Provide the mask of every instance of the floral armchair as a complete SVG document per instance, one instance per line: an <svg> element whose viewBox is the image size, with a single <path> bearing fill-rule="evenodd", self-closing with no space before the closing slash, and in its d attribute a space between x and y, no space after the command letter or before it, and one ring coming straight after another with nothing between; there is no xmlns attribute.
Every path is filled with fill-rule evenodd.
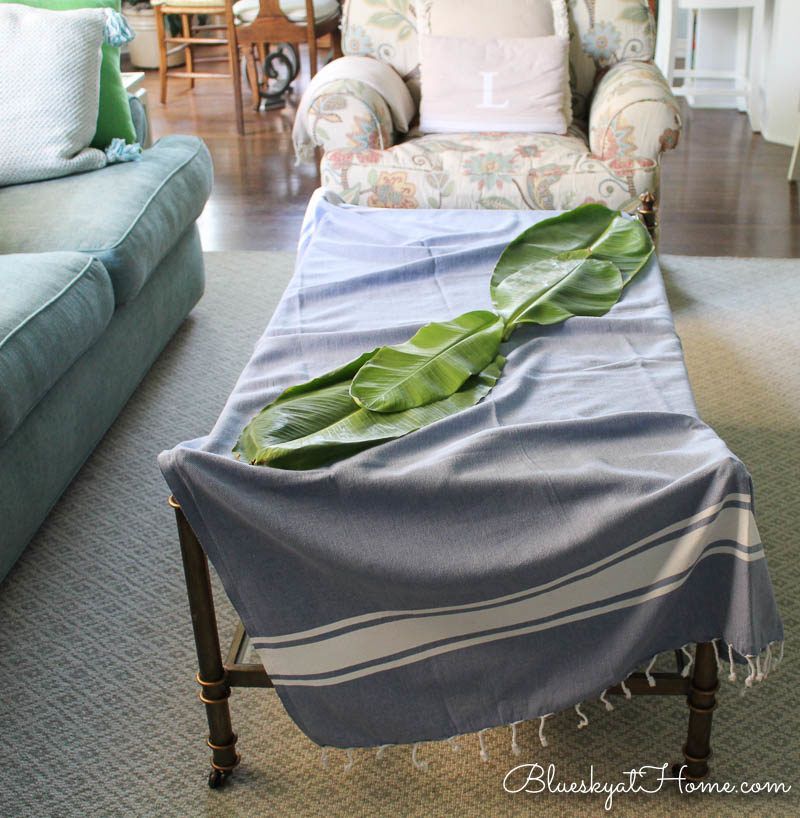
<svg viewBox="0 0 800 818"><path fill-rule="evenodd" d="M320 172L323 187L350 203L381 207L419 208L566 209L588 202L600 202L612 208L634 210L640 194L648 190L658 198L660 153L677 145L681 127L679 108L659 70L652 63L655 39L653 19L646 0L567 0L570 30L570 81L574 119L566 135L486 132L442 135L394 132L389 104L374 86L353 79L339 78L310 90L312 99L304 99L305 125L295 143L299 156L308 156L315 144L323 148ZM420 79L415 0L347 0L342 25L344 55L367 55L390 65L402 78L418 105Z"/></svg>

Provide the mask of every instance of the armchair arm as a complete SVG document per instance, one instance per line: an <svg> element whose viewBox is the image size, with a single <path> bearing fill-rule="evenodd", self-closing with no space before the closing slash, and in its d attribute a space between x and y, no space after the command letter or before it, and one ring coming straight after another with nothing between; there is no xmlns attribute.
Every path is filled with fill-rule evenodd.
<svg viewBox="0 0 800 818"><path fill-rule="evenodd" d="M603 77L599 83L590 108L590 148L593 154L606 160L627 155L650 158L656 160L663 151L676 147L681 129L680 109L662 74L654 64L635 61L623 61L611 68Z"/></svg>
<svg viewBox="0 0 800 818"><path fill-rule="evenodd" d="M408 90L400 76L389 65L370 58L350 56L334 60L317 73L304 94L299 107L293 130L293 140L298 160L312 160L314 146L322 146L326 152L334 149L356 152L387 149L394 144L396 132L406 132L415 112L415 106Z"/></svg>

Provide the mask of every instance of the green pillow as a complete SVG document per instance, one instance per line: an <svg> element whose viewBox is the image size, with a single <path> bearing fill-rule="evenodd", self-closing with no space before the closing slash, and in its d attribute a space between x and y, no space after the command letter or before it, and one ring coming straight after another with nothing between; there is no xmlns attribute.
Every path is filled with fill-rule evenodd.
<svg viewBox="0 0 800 818"><path fill-rule="evenodd" d="M116 136L131 144L137 140L127 95L123 85L120 73L120 57L119 48L104 44L102 48L102 57L100 79L99 106L96 130L90 146L104 150ZM18 2L28 6L58 11L88 8L111 8L117 11L121 11L121 0L0 0L1 3Z"/></svg>

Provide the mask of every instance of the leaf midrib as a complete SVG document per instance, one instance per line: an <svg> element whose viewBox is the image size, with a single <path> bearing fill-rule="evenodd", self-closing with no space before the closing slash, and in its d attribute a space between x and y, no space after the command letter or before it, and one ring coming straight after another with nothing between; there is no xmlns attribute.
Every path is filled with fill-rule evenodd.
<svg viewBox="0 0 800 818"><path fill-rule="evenodd" d="M457 339L441 350L433 357L422 361L419 365L414 368L404 377L395 383L391 388L392 392L402 387L401 386L414 377L422 370L455 346L465 342L477 334L492 326L497 320L497 315L494 321L483 326L470 333L468 336ZM358 397L352 395L352 386L350 395L357 404L368 411L378 411L372 410L360 403ZM372 359L371 362L372 366L377 366ZM387 366L386 369L391 370L392 368ZM386 394L387 390L380 394Z"/></svg>
<svg viewBox="0 0 800 818"><path fill-rule="evenodd" d="M550 293L554 289L558 286L584 262L593 259L599 261L606 261L612 264L619 269L617 265L608 260L598 259L593 256L593 253L598 244L610 233L612 227L621 216L615 215L597 238L585 248L579 248L578 250L564 251L565 252L578 252L582 249L588 250L589 255L577 261L576 265L571 268L560 278L544 293L536 297L533 301L527 302L527 305L519 308L511 315L506 323L507 327L513 323L522 315L534 306L539 301ZM538 245L532 245L540 249L548 249ZM502 281L497 285L502 287ZM643 266L644 261L637 270ZM508 278L515 273L513 273L505 278Z"/></svg>
<svg viewBox="0 0 800 818"><path fill-rule="evenodd" d="M533 300L524 302L523 305L513 312L506 323L507 327L515 323L518 318L526 312L533 308L540 300L546 297L557 287L582 264L591 258L589 257L577 259L575 265L567 270L563 275L542 293L536 296ZM563 260L568 262L568 259ZM510 278L510 275L505 278Z"/></svg>

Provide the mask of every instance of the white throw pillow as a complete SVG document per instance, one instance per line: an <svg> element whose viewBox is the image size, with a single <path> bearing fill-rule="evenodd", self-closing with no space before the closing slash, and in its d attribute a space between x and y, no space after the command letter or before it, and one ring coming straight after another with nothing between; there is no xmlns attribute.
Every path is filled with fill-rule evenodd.
<svg viewBox="0 0 800 818"><path fill-rule="evenodd" d="M423 132L450 133L469 131L541 132L564 134L567 124L563 108L564 75L567 69L568 41L556 36L483 40L427 36L422 43L423 80L419 127Z"/></svg>
<svg viewBox="0 0 800 818"><path fill-rule="evenodd" d="M484 0L421 0L419 37L422 91L420 128L423 132L498 131L564 133L572 120L571 93L569 82L569 25L565 0L495 0L488 6ZM554 102L561 109L561 117L553 116ZM460 116L454 116L458 104L463 105ZM453 122L452 127L437 127L445 122ZM556 89L552 83L560 77L560 87ZM467 40L476 45L472 51L466 44ZM541 127L529 127L540 121Z"/></svg>
<svg viewBox="0 0 800 818"><path fill-rule="evenodd" d="M13 4L0 4L0 186L35 181L103 167L107 161L103 151L88 147L96 129L99 101L101 51L107 14L105 9L85 9L66 11L54 11Z"/></svg>
<svg viewBox="0 0 800 818"><path fill-rule="evenodd" d="M566 12L565 0L492 0L490 4L483 0L422 0L421 14L423 18L421 29L425 33L437 36L447 36L463 38L499 38L548 36L556 33L555 16Z"/></svg>

